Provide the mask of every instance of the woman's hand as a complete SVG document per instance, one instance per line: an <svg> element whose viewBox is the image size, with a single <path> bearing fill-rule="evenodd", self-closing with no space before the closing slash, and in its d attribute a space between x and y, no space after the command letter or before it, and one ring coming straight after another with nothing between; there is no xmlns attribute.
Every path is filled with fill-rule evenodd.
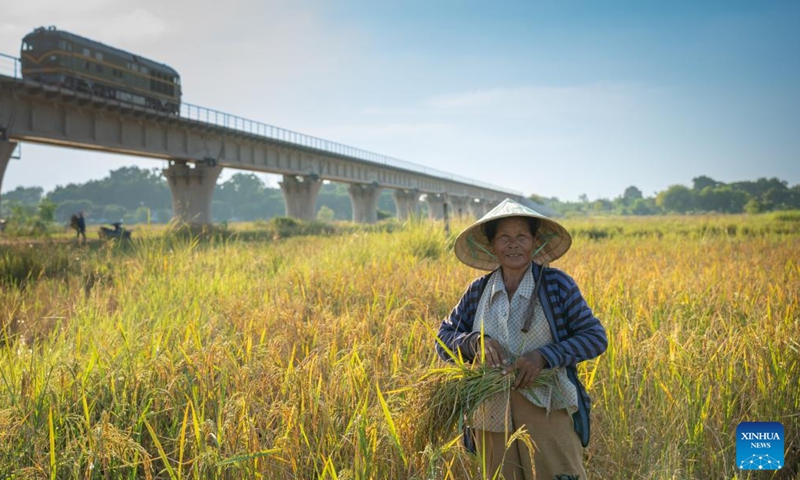
<svg viewBox="0 0 800 480"><path fill-rule="evenodd" d="M533 351L525 354L517 358L516 362L511 366L503 370L503 374L507 374L516 371L516 377L511 389L524 389L530 387L539 375L542 370L546 365L544 357L537 351Z"/></svg>
<svg viewBox="0 0 800 480"><path fill-rule="evenodd" d="M477 353L476 360L480 361L482 359L487 366L494 367L498 367L504 365L508 358L509 358L505 348L496 340L488 337L484 337L483 346L483 355L481 355L480 344L480 339L477 340L477 345L475 349Z"/></svg>

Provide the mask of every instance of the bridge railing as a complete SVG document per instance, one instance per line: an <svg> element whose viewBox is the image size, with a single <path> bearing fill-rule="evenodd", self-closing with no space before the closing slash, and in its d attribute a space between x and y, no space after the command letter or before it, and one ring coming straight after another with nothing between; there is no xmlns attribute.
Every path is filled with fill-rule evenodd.
<svg viewBox="0 0 800 480"><path fill-rule="evenodd" d="M357 159L373 163L416 172L460 183L522 196L520 192L513 191L483 182L435 169L354 147L251 120L204 107L183 102L181 106L181 117L191 120L244 132L250 134Z"/></svg>
<svg viewBox="0 0 800 480"><path fill-rule="evenodd" d="M186 119L235 130L267 138L360 160L415 172L460 183L520 196L522 193L461 176L354 147L285 129L261 122L251 120L212 109L182 102L180 112L180 116ZM21 78L21 64L19 58L0 53L0 74Z"/></svg>
<svg viewBox="0 0 800 480"><path fill-rule="evenodd" d="M0 53L0 73L9 75L15 78L21 78L21 67L19 58Z"/></svg>

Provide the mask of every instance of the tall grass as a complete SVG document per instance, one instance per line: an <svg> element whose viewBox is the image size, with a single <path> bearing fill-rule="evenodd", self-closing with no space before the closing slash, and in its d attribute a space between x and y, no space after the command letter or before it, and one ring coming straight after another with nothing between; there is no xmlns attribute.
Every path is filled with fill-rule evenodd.
<svg viewBox="0 0 800 480"><path fill-rule="evenodd" d="M435 329L477 272L457 263L439 225L422 224L367 231L352 229L319 237L216 235L202 240L189 236L144 237L127 246L86 249L63 247L69 262L56 274L38 274L23 283L1 282L0 322L3 326L0 357L0 478L330 478L469 478L480 462L460 449L454 430L448 442L418 446L419 414L410 387L440 364L433 351ZM798 221L768 218L722 217L641 222L610 219L567 223L576 234L573 250L556 265L572 275L610 334L608 353L581 366L581 374L595 402L588 470L593 478L743 478L734 466L735 428L740 421L780 421L785 425L787 449L800 447L800 328L798 302L800 279ZM797 459L789 451L785 478L797 478ZM608 235L584 234L590 228Z"/></svg>

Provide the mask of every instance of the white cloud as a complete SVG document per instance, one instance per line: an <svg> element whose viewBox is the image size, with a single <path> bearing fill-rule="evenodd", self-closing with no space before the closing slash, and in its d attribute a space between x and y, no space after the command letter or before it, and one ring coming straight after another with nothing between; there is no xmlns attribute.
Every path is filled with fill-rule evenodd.
<svg viewBox="0 0 800 480"><path fill-rule="evenodd" d="M136 10L122 12L109 18L99 26L98 37L104 39L112 44L121 43L136 43L138 39L147 38L151 40L161 38L169 31L169 23L157 14L141 8L134 9Z"/></svg>
<svg viewBox="0 0 800 480"><path fill-rule="evenodd" d="M661 91L641 85L627 84L593 84L573 87L550 87L528 86L516 88L495 88L438 95L421 99L413 105L396 108L374 107L362 110L363 123L338 127L334 132L343 132L347 138L388 140L437 142L458 149L458 145L476 145L486 142L505 149L527 152L532 150L553 152L580 149L589 144L596 145L615 141L654 111L663 100Z"/></svg>
<svg viewBox="0 0 800 480"><path fill-rule="evenodd" d="M121 0L79 0L68 2L57 0L32 0L24 2L14 2L13 8L4 9L4 15L12 22L39 20L24 28L31 29L36 26L48 26L53 24L40 22L51 22L55 19L67 17L75 18L103 7L109 6L114 3L121 3Z"/></svg>
<svg viewBox="0 0 800 480"><path fill-rule="evenodd" d="M591 84L582 86L564 87L528 86L512 88L494 88L471 91L442 94L422 99L414 106L405 106L400 108L370 107L362 110L363 115L441 115L445 114L458 115L488 115L494 117L514 117L547 118L576 115L607 118L618 118L638 112L646 105L658 100L662 93L659 89L637 84Z"/></svg>

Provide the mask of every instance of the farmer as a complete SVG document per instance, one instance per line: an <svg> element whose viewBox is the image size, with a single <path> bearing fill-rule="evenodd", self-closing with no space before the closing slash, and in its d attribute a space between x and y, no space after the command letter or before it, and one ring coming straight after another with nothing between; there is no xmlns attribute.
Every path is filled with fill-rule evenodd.
<svg viewBox="0 0 800 480"><path fill-rule="evenodd" d="M71 226L77 231L76 238L79 245L86 243L86 225L85 220L84 213L85 212L81 211L71 217Z"/></svg>
<svg viewBox="0 0 800 480"><path fill-rule="evenodd" d="M589 398L576 373L576 363L599 356L607 347L606 331L586 303L573 279L563 272L547 265L568 251L572 238L560 224L513 200L507 199L458 235L455 245L455 253L459 260L469 266L492 272L473 281L448 317L441 324L438 337L454 355L461 355L466 361L483 362L513 376L510 391L494 395L479 406L470 421L477 452L485 454L487 470L482 476L490 479L499 468L507 480L587 479L583 464L583 449L589 442ZM534 445L532 452L523 440L515 440L509 449L505 448L508 436L523 428ZM437 342L436 349L441 358L452 361L451 355ZM547 380L537 380L543 369L552 369L552 375L543 375Z"/></svg>

